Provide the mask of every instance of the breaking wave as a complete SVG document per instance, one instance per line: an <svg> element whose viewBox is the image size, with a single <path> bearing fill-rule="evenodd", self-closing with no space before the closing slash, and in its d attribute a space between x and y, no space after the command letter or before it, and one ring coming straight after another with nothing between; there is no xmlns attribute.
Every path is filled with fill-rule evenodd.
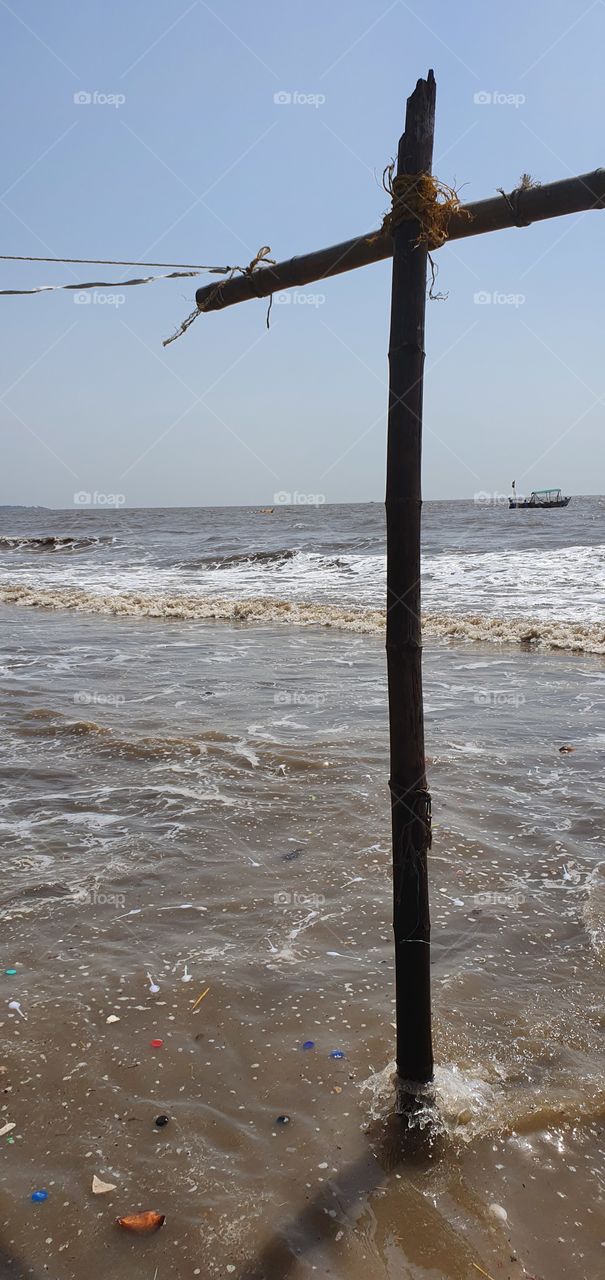
<svg viewBox="0 0 605 1280"><path fill-rule="evenodd" d="M379 634L384 630L385 616L383 609L345 607L337 604L276 599L262 596L242 598L210 597L197 594L157 594L128 591L104 594L73 587L33 587L2 583L0 587L0 602L18 606L76 610L85 613L184 621L222 621L235 624L268 625L279 623L330 627L360 634ZM424 635L454 640L512 644L528 648L605 655L605 624L548 618L500 617L480 613L472 614L425 612L423 616Z"/></svg>
<svg viewBox="0 0 605 1280"><path fill-rule="evenodd" d="M200 569L228 569L239 566L254 565L279 565L293 559L297 553L294 549L283 549L279 550L261 550L236 553L229 555L203 558L187 561L182 567L190 571Z"/></svg>
<svg viewBox="0 0 605 1280"><path fill-rule="evenodd" d="M116 539L112 536L85 536L81 537L73 536L42 535L38 536L14 535L0 535L0 550L25 550L59 552L85 549L96 545L113 544Z"/></svg>

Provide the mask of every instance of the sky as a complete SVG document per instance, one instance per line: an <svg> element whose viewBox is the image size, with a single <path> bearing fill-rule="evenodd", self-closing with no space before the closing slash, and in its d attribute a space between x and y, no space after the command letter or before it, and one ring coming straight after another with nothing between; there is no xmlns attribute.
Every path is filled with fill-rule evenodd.
<svg viewBox="0 0 605 1280"><path fill-rule="evenodd" d="M509 0L507 6L446 0L307 0L303 3L239 0L0 0L2 114L5 122L0 200L0 246L5 254L245 266L264 244L280 260L377 228L388 204L380 179L402 132L407 95L432 66L438 83L434 173L470 201L514 188L523 171L545 183L605 164L603 141L605 0ZM177 343L161 345L193 309L195 289L213 276L120 288L139 268L3 262L1 288L107 280L85 303L77 291L0 298L3 332L0 356L1 503L70 508L82 503L136 507L271 504L276 496L331 502L382 500L384 494L390 263L377 264L277 298L268 331L261 300L199 318ZM427 303L423 490L427 500L507 493L514 477L519 493L556 484L574 494L604 492L603 213L591 212L454 243L438 252L440 300Z"/></svg>

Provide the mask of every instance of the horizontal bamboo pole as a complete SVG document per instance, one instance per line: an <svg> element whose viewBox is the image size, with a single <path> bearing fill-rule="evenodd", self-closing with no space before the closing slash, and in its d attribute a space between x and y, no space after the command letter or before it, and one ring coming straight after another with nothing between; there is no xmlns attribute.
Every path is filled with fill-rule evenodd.
<svg viewBox="0 0 605 1280"><path fill-rule="evenodd" d="M393 243L391 236L382 236L375 231L338 244L270 266L260 268L249 274L238 275L222 283L204 286L196 291L197 306L202 311L215 311L255 297L262 298L291 287L304 285L392 257ZM514 226L525 226L535 222L605 206L605 168L598 168L592 172L536 187L514 191L506 198L501 195L465 205L460 212L451 216L448 240L458 240Z"/></svg>

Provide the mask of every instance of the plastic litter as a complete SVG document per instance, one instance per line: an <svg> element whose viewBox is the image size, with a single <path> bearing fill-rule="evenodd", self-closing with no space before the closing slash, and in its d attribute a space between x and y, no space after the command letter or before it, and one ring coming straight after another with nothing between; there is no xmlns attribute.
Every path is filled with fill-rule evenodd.
<svg viewBox="0 0 605 1280"><path fill-rule="evenodd" d="M489 1204L489 1211L494 1217L503 1222L507 1221L508 1217L507 1213L503 1206L496 1203Z"/></svg>
<svg viewBox="0 0 605 1280"><path fill-rule="evenodd" d="M21 1018L26 1019L26 1015L22 1012L21 1005L19 1001L13 1000L8 1003L8 1008L17 1012Z"/></svg>
<svg viewBox="0 0 605 1280"><path fill-rule="evenodd" d="M307 1040L302 1045L302 1050L309 1050L314 1048L316 1043L311 1040Z"/></svg>
<svg viewBox="0 0 605 1280"><path fill-rule="evenodd" d="M7 968L5 971L6 975L11 976L16 976L17 972L17 970L13 968Z"/></svg>
<svg viewBox="0 0 605 1280"><path fill-rule="evenodd" d="M188 972L187 962L185 962L184 972L181 980L186 983L192 981L193 975Z"/></svg>
<svg viewBox="0 0 605 1280"><path fill-rule="evenodd" d="M336 1050L331 1051L329 1055L331 1059L345 1059L345 1052L339 1049L334 1049Z"/></svg>
<svg viewBox="0 0 605 1280"><path fill-rule="evenodd" d="M169 1117L163 1114L158 1116L157 1116L154 1123L156 1127L162 1127L166 1126L169 1122Z"/></svg>
<svg viewBox="0 0 605 1280"><path fill-rule="evenodd" d="M210 989L208 986L201 994L196 1001L192 1007L192 1012L196 1010L196 1009L208 993Z"/></svg>
<svg viewBox="0 0 605 1280"><path fill-rule="evenodd" d="M299 847L288 851L281 855L281 860L285 862L290 862L294 861L301 855L305 852L304 847Z"/></svg>
<svg viewBox="0 0 605 1280"><path fill-rule="evenodd" d="M116 1190L116 1185L107 1183L98 1178L96 1175L93 1175L92 1182L92 1193L98 1195L107 1193Z"/></svg>
<svg viewBox="0 0 605 1280"><path fill-rule="evenodd" d="M106 1022L108 1024L119 1022L120 1020L119 1016L112 1014L107 1017Z"/></svg>
<svg viewBox="0 0 605 1280"><path fill-rule="evenodd" d="M275 1123L281 1126L289 1124L291 1120L290 1116L284 1114L277 1117Z"/></svg>
<svg viewBox="0 0 605 1280"><path fill-rule="evenodd" d="M158 1038L159 1039L153 1039L150 1043L152 1048L159 1048L163 1047L164 1041Z"/></svg>
<svg viewBox="0 0 605 1280"><path fill-rule="evenodd" d="M30 1199L34 1202L41 1202L45 1201L48 1197L48 1190L41 1189L33 1192Z"/></svg>
<svg viewBox="0 0 605 1280"><path fill-rule="evenodd" d="M117 1224L124 1229L137 1234L147 1234L157 1231L165 1223L165 1215L152 1211L147 1211L137 1214L119 1218L116 1220Z"/></svg>
<svg viewBox="0 0 605 1280"><path fill-rule="evenodd" d="M158 984L157 985L151 975L148 971L146 977L149 979L150 987L150 992L155 994L160 992L160 988Z"/></svg>
<svg viewBox="0 0 605 1280"><path fill-rule="evenodd" d="M4 1123L4 1126L0 1128L0 1137L4 1136L17 1127L15 1122Z"/></svg>

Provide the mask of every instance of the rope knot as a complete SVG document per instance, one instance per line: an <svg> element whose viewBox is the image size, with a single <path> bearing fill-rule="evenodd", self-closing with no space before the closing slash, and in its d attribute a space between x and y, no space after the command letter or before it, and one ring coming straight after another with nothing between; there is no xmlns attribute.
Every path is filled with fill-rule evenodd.
<svg viewBox="0 0 605 1280"><path fill-rule="evenodd" d="M455 189L428 173L394 175L395 166L393 162L386 167L383 176L383 187L391 197L392 204L383 221L379 235L392 235L397 226L405 221L414 220L420 224L417 245L425 244L429 248L439 248L447 241L449 222L452 214L462 212L464 216L472 216L463 208Z"/></svg>

